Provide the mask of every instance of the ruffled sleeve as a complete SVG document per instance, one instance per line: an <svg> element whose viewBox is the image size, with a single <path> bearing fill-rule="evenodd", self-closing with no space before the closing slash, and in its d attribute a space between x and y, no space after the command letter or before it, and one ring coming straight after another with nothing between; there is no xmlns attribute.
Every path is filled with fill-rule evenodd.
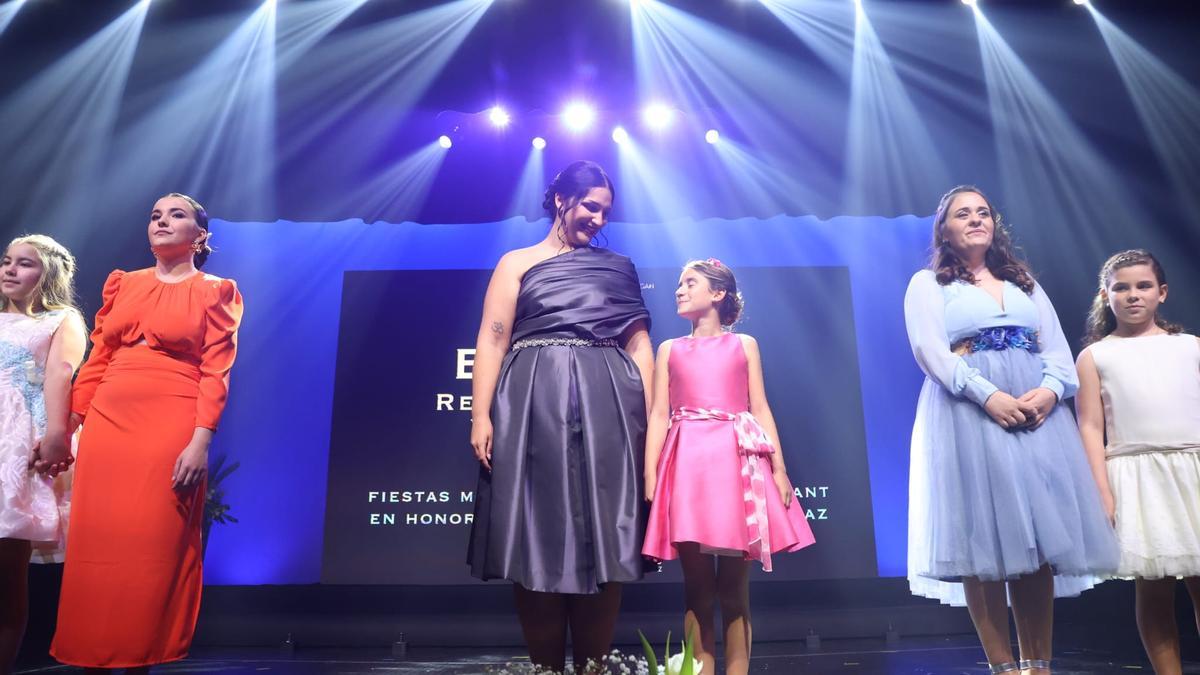
<svg viewBox="0 0 1200 675"><path fill-rule="evenodd" d="M122 282L126 272L118 269L111 272L104 285L102 294L103 302L95 317L94 329L91 334L92 349L91 353L79 372L72 389L71 408L73 413L85 418L95 391L105 372L111 359L113 350L104 340L104 321L112 310L119 294Z"/></svg>
<svg viewBox="0 0 1200 675"><path fill-rule="evenodd" d="M206 324L200 362L201 377L197 402L196 426L216 430L227 399L229 374L235 360L237 347L237 333L243 313L242 297L233 280L219 279L206 309Z"/></svg>
<svg viewBox="0 0 1200 675"><path fill-rule="evenodd" d="M904 304L906 326L912 350L917 363L925 374L955 396L963 396L982 406L998 388L980 374L979 370L969 366L965 359L952 352L945 326L945 300L933 272L929 270L922 270L913 276L906 293Z"/></svg>
<svg viewBox="0 0 1200 675"><path fill-rule="evenodd" d="M1078 388L1078 377L1069 343L1065 337L1056 313L1047 295L1040 285L1035 285L1031 298L1037 308L1039 317L1039 356L1043 364L1043 379L1040 385L1056 393L1060 401L1074 396Z"/></svg>

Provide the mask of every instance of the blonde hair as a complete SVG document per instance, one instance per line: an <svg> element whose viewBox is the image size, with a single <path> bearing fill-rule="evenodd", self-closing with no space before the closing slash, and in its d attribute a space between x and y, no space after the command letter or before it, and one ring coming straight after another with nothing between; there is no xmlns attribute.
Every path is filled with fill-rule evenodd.
<svg viewBox="0 0 1200 675"><path fill-rule="evenodd" d="M6 251L17 245L25 244L35 249L42 265L42 273L32 299L25 312L31 316L35 311L44 311L70 309L78 311L75 298L74 277L77 267L75 258L68 249L49 236L38 234L20 236L10 242ZM8 310L8 298L0 295L0 311Z"/></svg>

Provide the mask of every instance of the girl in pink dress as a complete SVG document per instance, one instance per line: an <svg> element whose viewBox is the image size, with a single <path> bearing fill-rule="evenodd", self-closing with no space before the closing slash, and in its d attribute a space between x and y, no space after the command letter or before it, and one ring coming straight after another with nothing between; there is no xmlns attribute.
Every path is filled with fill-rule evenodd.
<svg viewBox="0 0 1200 675"><path fill-rule="evenodd" d="M775 424L765 396L760 355L755 338L727 330L739 319L743 305L732 271L714 258L685 264L676 292L677 313L692 322L691 335L666 341L659 347L646 440L645 496L652 504L642 555L661 561L680 558L685 581L684 635L694 635L696 655L707 674L715 671L714 605L720 599L727 673L747 673L751 640L748 583L749 564L756 560L771 572L771 553L800 550L815 541L788 479Z"/></svg>
<svg viewBox="0 0 1200 675"><path fill-rule="evenodd" d="M83 358L87 331L73 300L73 279L76 263L70 251L46 235L28 235L12 240L0 261L0 673L10 673L23 636L28 614L28 566L30 561L42 563L61 562L69 508L69 483L74 471L60 475L73 461L68 419L72 375Z"/></svg>

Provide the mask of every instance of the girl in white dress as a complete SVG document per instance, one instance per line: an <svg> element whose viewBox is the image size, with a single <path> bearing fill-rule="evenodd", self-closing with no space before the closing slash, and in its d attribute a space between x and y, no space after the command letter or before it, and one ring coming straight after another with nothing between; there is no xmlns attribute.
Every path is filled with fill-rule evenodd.
<svg viewBox="0 0 1200 675"><path fill-rule="evenodd" d="M1179 637L1174 608L1176 579L1183 579L1195 605L1200 605L1200 340L1164 320L1157 311L1167 297L1166 277L1159 262L1147 250L1129 250L1112 256L1101 269L1098 292L1089 316L1087 346L1076 361L1080 384L1077 396L1077 410L1082 438L1107 512L1115 525L1120 546L1119 576L1135 580L1137 625L1145 648L1157 675L1181 673Z"/></svg>
<svg viewBox="0 0 1200 675"><path fill-rule="evenodd" d="M10 672L23 636L28 612L28 565L31 559L37 562L61 562L69 495L67 477L61 473L72 461L68 424L71 378L85 351L86 333L83 320L73 305L74 257L51 237L31 235L12 240L0 263L0 471L0 599L0 673Z"/></svg>

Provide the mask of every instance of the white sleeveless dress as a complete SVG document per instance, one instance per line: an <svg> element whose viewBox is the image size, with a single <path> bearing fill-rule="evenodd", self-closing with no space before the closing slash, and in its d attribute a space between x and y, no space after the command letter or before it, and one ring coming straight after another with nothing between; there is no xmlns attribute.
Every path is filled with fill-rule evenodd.
<svg viewBox="0 0 1200 675"><path fill-rule="evenodd" d="M1109 337L1089 346L1099 375L1106 425L1106 465L1116 505L1116 526L1121 552L1118 576L1148 578L1200 576L1200 343L1195 336L1163 334L1132 338Z"/></svg>
<svg viewBox="0 0 1200 675"><path fill-rule="evenodd" d="M52 337L64 320L76 313L72 310L55 310L30 317L20 313L0 312L0 538L27 540L33 543L33 562L62 562L69 507L70 481L73 471L69 471L55 479L39 475L27 467L35 442L44 435L47 421L43 387L46 363Z"/></svg>

